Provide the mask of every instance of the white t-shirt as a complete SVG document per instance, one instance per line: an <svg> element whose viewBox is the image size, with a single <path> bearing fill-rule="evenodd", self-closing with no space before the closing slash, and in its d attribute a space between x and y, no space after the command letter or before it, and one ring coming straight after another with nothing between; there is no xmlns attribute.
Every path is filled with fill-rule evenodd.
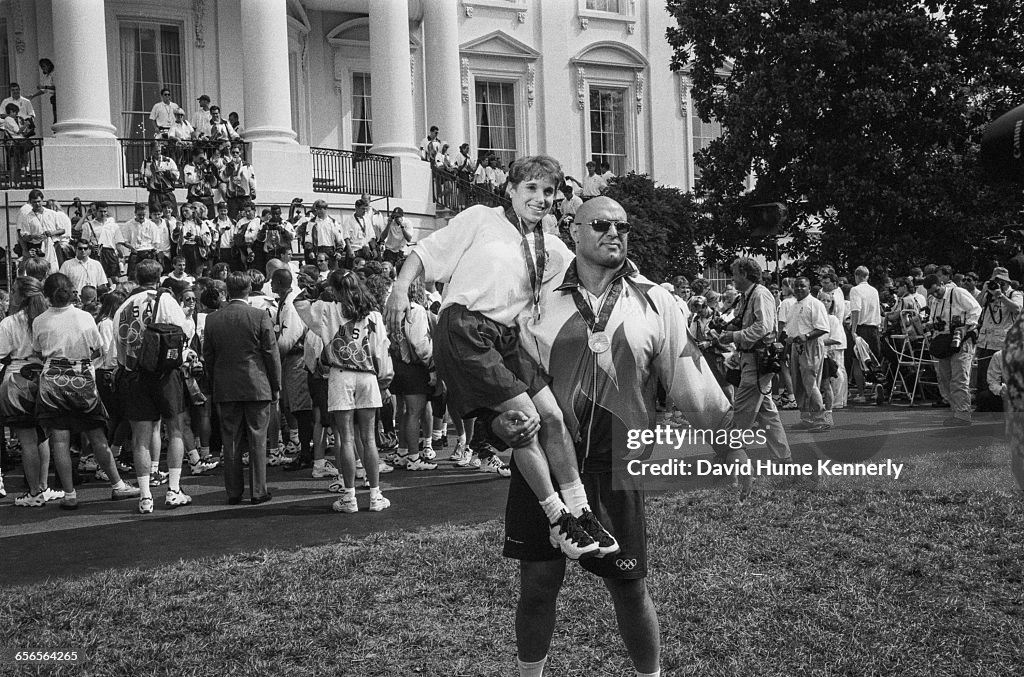
<svg viewBox="0 0 1024 677"><path fill-rule="evenodd" d="M796 297L791 295L782 299L779 305L777 317L777 320L780 326L784 323L788 324L790 321L790 315L796 303Z"/></svg>
<svg viewBox="0 0 1024 677"><path fill-rule="evenodd" d="M846 332L839 317L831 313L828 317L829 326L830 330L828 336L829 340L837 341L839 343L826 346L828 350L833 351L845 350L847 346Z"/></svg>
<svg viewBox="0 0 1024 677"><path fill-rule="evenodd" d="M423 263L426 282L445 282L443 308L459 304L505 326L513 326L517 317L532 306L533 298L530 277L522 245L523 238L517 227L508 221L501 207L490 208L478 204L465 210L452 219L447 226L420 240L413 249ZM545 267L544 282L563 270L572 255L561 239L546 233L543 237L548 259ZM532 258L536 261L535 240L532 232L526 239L529 244Z"/></svg>
<svg viewBox="0 0 1024 677"><path fill-rule="evenodd" d="M865 281L852 288L850 292L850 307L851 313L859 310L858 326L868 325L878 327L881 323L881 318L879 296L877 290Z"/></svg>
<svg viewBox="0 0 1024 677"><path fill-rule="evenodd" d="M805 336L815 330L822 330L826 335L830 333L830 326L827 313L823 303L814 297L809 295L802 300L796 302L790 315L790 320L787 324L787 335L792 337L799 336ZM814 340L824 343L824 335Z"/></svg>
<svg viewBox="0 0 1024 677"><path fill-rule="evenodd" d="M32 334L28 324L28 316L23 310L0 320L0 359L9 357L11 361L5 373L5 378L20 371L22 367L31 362L31 358L34 352L32 342Z"/></svg>
<svg viewBox="0 0 1024 677"><path fill-rule="evenodd" d="M66 260L61 266L59 272L67 276L75 286L76 291L80 293L83 287L89 285L97 287L107 284L108 280L101 263L97 259L88 258L83 262L76 257Z"/></svg>
<svg viewBox="0 0 1024 677"><path fill-rule="evenodd" d="M60 308L50 307L33 321L33 349L41 355L44 361L54 358L63 358L73 361L92 360L103 351L102 340L94 319L89 313L71 306Z"/></svg>

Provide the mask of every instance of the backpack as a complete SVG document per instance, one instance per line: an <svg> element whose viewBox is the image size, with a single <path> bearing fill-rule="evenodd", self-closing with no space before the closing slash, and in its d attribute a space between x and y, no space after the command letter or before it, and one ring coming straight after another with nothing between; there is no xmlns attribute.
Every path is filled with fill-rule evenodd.
<svg viewBox="0 0 1024 677"><path fill-rule="evenodd" d="M182 366L183 362L183 354L186 347L186 337L182 328L176 325L167 323L157 323L152 321L147 324L142 333L142 340L137 356L137 367L139 371L152 374L165 375ZM165 290L158 293L154 306L154 317L158 309L161 297L168 292Z"/></svg>

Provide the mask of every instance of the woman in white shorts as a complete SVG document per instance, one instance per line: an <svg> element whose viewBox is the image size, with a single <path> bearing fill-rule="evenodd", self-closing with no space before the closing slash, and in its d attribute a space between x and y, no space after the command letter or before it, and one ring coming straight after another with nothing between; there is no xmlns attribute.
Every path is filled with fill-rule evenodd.
<svg viewBox="0 0 1024 677"><path fill-rule="evenodd" d="M327 290L320 299L310 302L307 292L302 292L294 301L295 309L311 331L319 335L326 345L320 359L329 367L327 403L329 415L341 443L336 446L337 464L341 471L342 482L332 484L331 490L343 495L332 506L336 512L354 513L358 511L355 495L356 435L361 438L365 452L363 461L370 488L370 511L382 511L390 506L390 501L382 495L379 486L379 469L375 435L376 410L382 406L381 390L389 383L393 375L392 363L388 352L389 342L383 320L379 312L373 310L374 302L359 277L350 271L338 269L329 274Z"/></svg>

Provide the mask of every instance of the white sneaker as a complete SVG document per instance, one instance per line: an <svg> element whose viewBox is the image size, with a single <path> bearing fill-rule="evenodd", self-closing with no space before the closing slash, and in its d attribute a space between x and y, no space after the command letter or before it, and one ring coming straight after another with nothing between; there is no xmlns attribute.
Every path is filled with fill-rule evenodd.
<svg viewBox="0 0 1024 677"><path fill-rule="evenodd" d="M380 512L390 507L391 503L387 498L382 495L371 496L369 510L373 512Z"/></svg>
<svg viewBox="0 0 1024 677"><path fill-rule="evenodd" d="M46 501L41 491L40 493L34 494L26 493L16 498L13 505L21 507L45 507Z"/></svg>
<svg viewBox="0 0 1024 677"><path fill-rule="evenodd" d="M245 452L242 456L242 465L246 467L249 466L250 462L250 454Z"/></svg>
<svg viewBox="0 0 1024 677"><path fill-rule="evenodd" d="M395 469L393 466L382 460L378 461L378 474L385 474L393 472Z"/></svg>
<svg viewBox="0 0 1024 677"><path fill-rule="evenodd" d="M175 491L169 489L166 494L165 499L165 506L172 508L189 505L192 501L192 497L179 490Z"/></svg>
<svg viewBox="0 0 1024 677"><path fill-rule="evenodd" d="M98 468L95 472L95 480L103 482L109 482L110 479L108 474L101 468Z"/></svg>
<svg viewBox="0 0 1024 677"><path fill-rule="evenodd" d="M409 452L404 454L396 454L391 462L392 465L398 468L405 468L409 461L410 456Z"/></svg>
<svg viewBox="0 0 1024 677"><path fill-rule="evenodd" d="M465 467L472 461L472 452L467 445L459 442L449 460L459 467Z"/></svg>
<svg viewBox="0 0 1024 677"><path fill-rule="evenodd" d="M95 472L99 467L98 463L97 463L93 454L89 454L81 457L78 466L78 470L80 473L87 472Z"/></svg>
<svg viewBox="0 0 1024 677"><path fill-rule="evenodd" d="M332 509L334 512L345 513L358 513L359 509L355 496L349 499L342 498L335 501L332 505Z"/></svg>
<svg viewBox="0 0 1024 677"><path fill-rule="evenodd" d="M329 484L328 489L329 493L344 493L346 488L344 482L339 478Z"/></svg>
<svg viewBox="0 0 1024 677"><path fill-rule="evenodd" d="M495 473L504 478L510 477L511 471L509 466L496 456L490 456L482 462L477 472L484 473Z"/></svg>
<svg viewBox="0 0 1024 677"><path fill-rule="evenodd" d="M152 497L140 497L138 507L138 512L141 514L151 514L154 510L154 501Z"/></svg>
<svg viewBox="0 0 1024 677"><path fill-rule="evenodd" d="M285 455L280 446L270 452L268 455L267 465L273 467L281 466L291 462L292 459Z"/></svg>
<svg viewBox="0 0 1024 677"><path fill-rule="evenodd" d="M64 498L65 494L64 490L59 490L47 488L41 492L41 494L46 502L50 502Z"/></svg>
<svg viewBox="0 0 1024 677"><path fill-rule="evenodd" d="M432 446L427 446L421 445L419 452L420 456L428 461L433 461L436 457L436 453Z"/></svg>
<svg viewBox="0 0 1024 677"><path fill-rule="evenodd" d="M7 493L7 492L4 485L3 477L1 475L0 477L0 498L6 497Z"/></svg>
<svg viewBox="0 0 1024 677"><path fill-rule="evenodd" d="M356 480L366 479L366 472L364 467L361 462L362 461L357 460L356 464L355 475Z"/></svg>
<svg viewBox="0 0 1024 677"><path fill-rule="evenodd" d="M215 461L207 461L201 460L195 464L190 464L191 474L194 475L203 475L217 468L219 463Z"/></svg>
<svg viewBox="0 0 1024 677"><path fill-rule="evenodd" d="M406 471L434 470L438 467L436 463L430 462L422 457L418 457L413 460L408 460L405 466Z"/></svg>
<svg viewBox="0 0 1024 677"><path fill-rule="evenodd" d="M469 453L463 460L456 463L456 466L461 467L466 467L474 469L479 469L482 465L481 461L476 452L469 449Z"/></svg>
<svg viewBox="0 0 1024 677"><path fill-rule="evenodd" d="M320 479L330 477L338 477L339 473L338 469L329 461L325 461L323 467L318 467L314 466L311 474L313 478Z"/></svg>

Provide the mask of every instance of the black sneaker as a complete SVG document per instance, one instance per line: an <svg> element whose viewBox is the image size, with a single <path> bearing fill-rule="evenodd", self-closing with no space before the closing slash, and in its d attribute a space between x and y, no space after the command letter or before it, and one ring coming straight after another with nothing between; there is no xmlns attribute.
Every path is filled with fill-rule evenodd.
<svg viewBox="0 0 1024 677"><path fill-rule="evenodd" d="M599 551L599 545L580 524L578 520L567 511L563 511L557 521L550 525L549 539L552 546L561 550L566 557L573 560L596 556Z"/></svg>
<svg viewBox="0 0 1024 677"><path fill-rule="evenodd" d="M484 441L474 445L473 447L480 459L485 459L490 456L495 456L498 452L496 448L488 442Z"/></svg>
<svg viewBox="0 0 1024 677"><path fill-rule="evenodd" d="M582 528L589 534L598 545L598 552L597 557L601 557L618 553L621 549L615 538L606 530L596 517L589 509L585 509L577 520Z"/></svg>

